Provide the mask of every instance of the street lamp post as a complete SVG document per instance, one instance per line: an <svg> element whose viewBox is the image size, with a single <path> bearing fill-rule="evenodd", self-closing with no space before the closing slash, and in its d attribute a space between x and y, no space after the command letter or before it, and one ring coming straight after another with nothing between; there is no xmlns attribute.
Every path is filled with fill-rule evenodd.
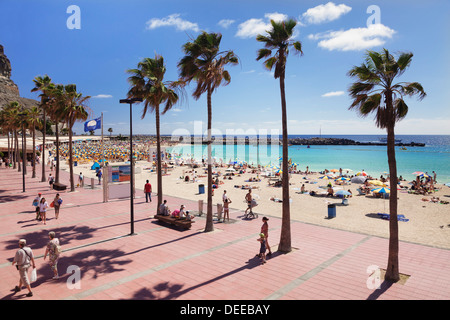
<svg viewBox="0 0 450 320"><path fill-rule="evenodd" d="M130 164L131 168L130 187L130 216L131 230L130 235L134 235L134 180L134 172L133 151L133 147L132 120L132 105L137 102L142 102L143 100L144 99L137 98L133 98L131 99L122 99L121 98L120 103L125 103L130 105Z"/></svg>

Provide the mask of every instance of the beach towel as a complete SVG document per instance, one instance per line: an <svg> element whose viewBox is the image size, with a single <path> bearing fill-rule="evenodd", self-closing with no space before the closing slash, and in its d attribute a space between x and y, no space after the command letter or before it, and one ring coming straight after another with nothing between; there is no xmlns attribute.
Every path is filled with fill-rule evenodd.
<svg viewBox="0 0 450 320"><path fill-rule="evenodd" d="M406 219L404 215L400 214L397 215L397 220L400 221L406 222L410 220L408 219ZM390 215L385 213L378 213L379 217L380 215L382 219L388 220L390 219Z"/></svg>

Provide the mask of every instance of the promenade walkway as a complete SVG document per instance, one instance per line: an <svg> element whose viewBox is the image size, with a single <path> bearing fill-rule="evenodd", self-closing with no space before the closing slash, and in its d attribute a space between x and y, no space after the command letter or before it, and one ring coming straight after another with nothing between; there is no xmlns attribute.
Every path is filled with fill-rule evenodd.
<svg viewBox="0 0 450 320"><path fill-rule="evenodd" d="M400 242L400 271L409 276L405 283L389 283L381 281L380 288L375 288L367 268L373 266L386 267L389 240L374 236L349 232L292 221L291 226L293 251L287 254L276 253L281 227L281 218L269 217L269 242L274 253L263 266L255 256L259 249L258 235L262 224L261 219L245 220L241 210L231 209L229 223L214 222L215 232L204 233L205 217L196 217L191 229L183 231L160 224L153 218L156 208L156 197L152 203L146 203L139 185L135 205L135 235L130 235L130 202L126 199L102 203L102 188L77 188L75 192L60 192L63 201L59 220L55 219L53 208L47 214L47 224L36 221L32 200L40 191L50 204L56 192L40 179L40 167L38 167L38 178L32 179L30 166L26 178L26 192L22 193L22 175L15 170L1 166L0 171L0 299L47 300L98 300L141 299L164 300L341 300L417 300L450 300L450 251L406 242ZM27 289L14 294L13 289L18 283L18 272L11 264L20 238L25 238L36 256L38 279L32 285L34 297L26 298ZM60 280L52 280L52 272L43 257L49 231L55 231L62 244L63 252L59 264ZM174 197L165 197L171 210L183 204L190 210L197 210L198 203ZM80 281L75 283L71 269L80 271ZM69 184L68 174L61 171L61 182Z"/></svg>

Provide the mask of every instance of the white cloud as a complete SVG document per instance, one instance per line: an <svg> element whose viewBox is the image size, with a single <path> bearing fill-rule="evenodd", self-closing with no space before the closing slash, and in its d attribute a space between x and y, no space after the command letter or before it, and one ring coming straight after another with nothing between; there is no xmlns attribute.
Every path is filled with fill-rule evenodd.
<svg viewBox="0 0 450 320"><path fill-rule="evenodd" d="M180 112L183 110L179 108L173 108L171 109L170 110L170 111L175 112Z"/></svg>
<svg viewBox="0 0 450 320"><path fill-rule="evenodd" d="M276 12L270 13L265 14L265 19L259 19L253 18L246 21L238 25L238 30L235 36L242 38L248 38L255 37L259 34L263 34L272 27L269 20L280 21L287 19L288 17L287 15Z"/></svg>
<svg viewBox="0 0 450 320"><path fill-rule="evenodd" d="M310 24L318 24L335 20L339 18L340 16L350 12L352 8L344 4L336 5L332 2L328 2L327 4L323 5L319 5L313 8L308 9L302 16L305 21Z"/></svg>
<svg viewBox="0 0 450 320"><path fill-rule="evenodd" d="M345 92L343 91L335 91L333 92L329 92L322 95L322 97L328 97L341 96L345 94Z"/></svg>
<svg viewBox="0 0 450 320"><path fill-rule="evenodd" d="M191 30L195 32L199 32L199 27L197 23L194 23L180 18L180 14L173 14L161 19L157 18L153 18L146 22L148 31L156 28L168 26L175 27L177 31L182 31Z"/></svg>
<svg viewBox="0 0 450 320"><path fill-rule="evenodd" d="M365 28L353 28L346 30L334 31L330 31L313 35L309 35L308 38L312 40L318 40L322 39L318 44L319 47L327 49L331 51L333 50L344 51L354 51L363 50L374 47L384 45L387 39L391 39L395 32L396 31L382 24L372 24Z"/></svg>
<svg viewBox="0 0 450 320"><path fill-rule="evenodd" d="M232 24L236 21L235 20L227 19L223 19L218 22L218 25L226 29L227 28Z"/></svg>
<svg viewBox="0 0 450 320"><path fill-rule="evenodd" d="M106 98L110 98L114 97L112 95L104 94L100 94L92 97L93 98L97 98L102 99Z"/></svg>

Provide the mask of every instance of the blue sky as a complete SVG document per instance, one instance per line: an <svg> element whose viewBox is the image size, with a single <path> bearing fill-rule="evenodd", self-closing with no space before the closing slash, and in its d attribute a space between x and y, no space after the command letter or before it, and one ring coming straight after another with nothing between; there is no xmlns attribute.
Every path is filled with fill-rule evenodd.
<svg viewBox="0 0 450 320"><path fill-rule="evenodd" d="M449 81L449 0L418 1L414 0L384 1L305 1L283 0L278 1L250 0L205 1L101 0L1 0L0 41L12 65L12 79L19 87L21 96L37 99L37 94L31 92L34 76L47 74L57 83L75 83L82 94L92 96L89 105L95 118L103 112L105 129L112 127L114 134L129 134L129 106L119 104L119 99L125 98L128 88L126 69L134 68L143 57L154 57L156 53L164 57L167 69L166 80L176 80L178 76L177 63L182 56L182 45L203 31L222 33L221 49L234 51L240 59L240 65L228 68L232 79L229 85L218 89L213 95L213 125L217 133L281 132L281 113L279 84L256 58L256 51L263 46L255 40L256 34L268 29L269 18L279 19L290 17L298 21L294 39L302 42L304 55L298 56L291 53L287 61L286 90L290 134L326 134L380 134L385 132L375 127L372 117L362 118L348 108L351 102L347 90L352 80L346 74L352 66L362 64L366 50L380 50L387 47L391 52L412 51L414 55L411 67L398 81L419 81L428 95L422 102L408 97L409 113L406 119L397 124L396 134L450 134ZM186 100L161 118L162 133L202 133L206 128L206 96L196 101L191 96L194 85L187 87ZM141 121L141 105L135 105L133 115L133 134L155 134L155 114L149 114ZM68 29L67 24L74 12L67 10L72 4L80 8L80 29ZM83 133L83 124L78 122L73 129L78 133ZM370 5L375 5L380 11L367 10ZM379 19L374 19L379 11Z"/></svg>

